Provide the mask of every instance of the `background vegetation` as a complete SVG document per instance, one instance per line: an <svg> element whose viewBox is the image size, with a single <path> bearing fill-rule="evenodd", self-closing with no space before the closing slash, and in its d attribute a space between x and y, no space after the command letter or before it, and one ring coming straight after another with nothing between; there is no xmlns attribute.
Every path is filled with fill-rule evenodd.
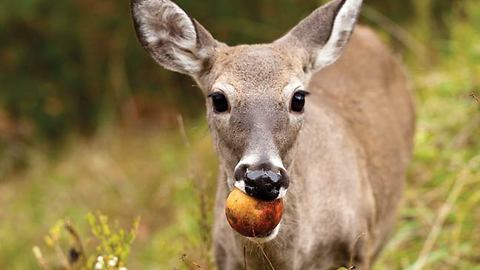
<svg viewBox="0 0 480 270"><path fill-rule="evenodd" d="M59 1L37 0L21 0L0 2L0 269L36 269L31 247L42 242L50 227L60 219L67 218L75 222L81 231L88 231L87 213L99 210L128 227L138 215L142 218L128 264L129 269L160 269L210 267L210 237L211 211L215 184L216 160L205 123L203 99L191 80L157 67L136 42L130 18L128 1L105 0ZM411 168L405 203L397 231L375 269L480 269L480 119L480 3L475 0L367 0L361 21L374 27L408 65L416 96L418 119L415 159ZM230 44L268 42L280 36L322 2L313 0L177 0L179 4L213 33L216 38Z"/></svg>

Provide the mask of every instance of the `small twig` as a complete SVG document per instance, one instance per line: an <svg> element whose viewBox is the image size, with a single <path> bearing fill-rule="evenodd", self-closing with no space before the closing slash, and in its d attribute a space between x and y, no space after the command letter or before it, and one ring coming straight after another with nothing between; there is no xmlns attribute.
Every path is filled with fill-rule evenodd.
<svg viewBox="0 0 480 270"><path fill-rule="evenodd" d="M262 254L268 263L271 269L274 270L275 270L275 269L272 263L268 257L266 253L261 245L262 244L257 243L258 246L262 253Z"/></svg>
<svg viewBox="0 0 480 270"><path fill-rule="evenodd" d="M248 270L248 267L246 253L246 247L245 244L243 248L244 262L244 269L247 270Z"/></svg>
<svg viewBox="0 0 480 270"><path fill-rule="evenodd" d="M78 252L80 257L76 261L71 259L70 257L70 262L76 263L75 262L79 260L80 258L83 263L85 266L87 262L86 261L85 250L83 244L79 235L77 231L73 225L69 222L67 220L64 225L65 228L74 241L75 243L76 248L78 248Z"/></svg>
<svg viewBox="0 0 480 270"><path fill-rule="evenodd" d="M196 269L205 269L200 265L199 264L192 262L194 261L188 260L186 253L185 255L184 253L181 257L181 259L185 265L186 264L191 269L195 268Z"/></svg>
<svg viewBox="0 0 480 270"><path fill-rule="evenodd" d="M357 244L360 242L361 238L368 234L364 232L360 234L359 234L355 240L353 244L353 248L352 249L353 251L350 257L349 263L350 267L347 269L351 270L356 269L356 266L354 265L354 261L356 249Z"/></svg>
<svg viewBox="0 0 480 270"><path fill-rule="evenodd" d="M476 103L480 105L480 98L477 94L476 91L472 91L470 94L470 96Z"/></svg>

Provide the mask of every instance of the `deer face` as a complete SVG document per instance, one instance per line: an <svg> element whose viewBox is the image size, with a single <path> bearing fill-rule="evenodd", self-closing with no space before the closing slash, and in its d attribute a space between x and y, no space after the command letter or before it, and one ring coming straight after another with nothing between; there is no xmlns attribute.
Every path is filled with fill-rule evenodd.
<svg viewBox="0 0 480 270"><path fill-rule="evenodd" d="M230 186L235 186L250 195L263 200L273 200L284 196L289 184L287 170L289 163L288 157L291 152L302 125L305 108L305 100L308 93L305 88L306 76L302 69L301 62L292 57L286 49L279 45L252 45L254 46L224 47L219 49L211 70L210 79L206 82L207 106L209 125L221 157Z"/></svg>
<svg viewBox="0 0 480 270"><path fill-rule="evenodd" d="M168 69L193 76L205 94L209 126L220 157L220 161L230 187L234 186L255 197L265 200L273 200L285 195L290 182L287 173L295 148L295 143L303 124L304 114L308 112L307 87L310 74L332 63L339 57L351 34L361 5L361 0L335 0L317 10L290 31L287 35L271 44L230 47L217 41L195 20L190 17L174 3L168 0L132 0L132 11L138 36L142 44L157 62Z"/></svg>

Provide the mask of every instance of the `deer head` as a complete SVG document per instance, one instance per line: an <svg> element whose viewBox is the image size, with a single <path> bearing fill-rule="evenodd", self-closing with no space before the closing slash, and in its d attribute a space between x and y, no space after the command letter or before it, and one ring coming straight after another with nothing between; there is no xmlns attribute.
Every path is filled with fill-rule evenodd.
<svg viewBox="0 0 480 270"><path fill-rule="evenodd" d="M209 32L174 3L168 0L132 0L132 12L138 37L144 47L148 51L155 61L167 69L189 75L196 81L204 93L206 100L208 122L220 159L221 167L230 188L236 187L252 196L264 200L272 200L285 196L289 185L288 169L293 161L297 136L302 129L305 114L308 110L307 97L309 93L307 87L311 74L331 64L339 58L352 33L361 5L362 0L334 0L316 10L283 37L270 44L246 45L231 47L214 39Z"/></svg>

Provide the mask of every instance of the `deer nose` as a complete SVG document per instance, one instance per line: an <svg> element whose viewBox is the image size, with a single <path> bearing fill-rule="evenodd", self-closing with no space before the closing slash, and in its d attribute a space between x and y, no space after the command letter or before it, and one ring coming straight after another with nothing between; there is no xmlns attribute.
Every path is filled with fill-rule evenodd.
<svg viewBox="0 0 480 270"><path fill-rule="evenodd" d="M249 195L255 198L266 201L272 201L280 197L283 188L283 193L288 189L289 183L288 177L286 171L282 168L274 168L268 165L256 166L242 165L235 172L235 177L237 182L243 181L245 192Z"/></svg>

